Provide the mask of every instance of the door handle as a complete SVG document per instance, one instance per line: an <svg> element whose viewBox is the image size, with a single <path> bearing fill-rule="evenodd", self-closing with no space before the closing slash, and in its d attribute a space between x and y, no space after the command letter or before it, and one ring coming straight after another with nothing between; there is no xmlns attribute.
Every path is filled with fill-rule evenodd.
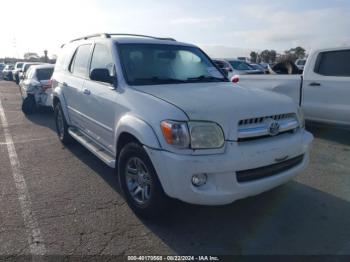
<svg viewBox="0 0 350 262"><path fill-rule="evenodd" d="M85 88L83 90L83 94L90 95L91 92L89 92L91 91Z"/></svg>
<svg viewBox="0 0 350 262"><path fill-rule="evenodd" d="M321 84L316 82L313 82L308 85L313 86L317 87L315 86L321 86Z"/></svg>

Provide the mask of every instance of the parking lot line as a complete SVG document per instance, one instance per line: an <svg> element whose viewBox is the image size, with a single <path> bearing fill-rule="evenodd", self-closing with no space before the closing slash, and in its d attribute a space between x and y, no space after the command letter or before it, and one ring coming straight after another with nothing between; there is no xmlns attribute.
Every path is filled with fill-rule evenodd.
<svg viewBox="0 0 350 262"><path fill-rule="evenodd" d="M27 237L31 254L36 256L37 255L43 255L46 253L46 249L44 243L38 223L32 211L31 206L31 202L25 179L21 170L20 165L13 141L12 136L9 130L7 120L1 100L1 94L0 97L0 118L2 125L11 166L14 181L17 192L18 198L20 205L23 218L27 233Z"/></svg>

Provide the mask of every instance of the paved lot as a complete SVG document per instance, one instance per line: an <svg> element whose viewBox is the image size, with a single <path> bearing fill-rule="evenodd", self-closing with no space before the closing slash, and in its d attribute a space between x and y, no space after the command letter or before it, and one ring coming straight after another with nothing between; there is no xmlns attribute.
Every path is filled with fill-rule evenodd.
<svg viewBox="0 0 350 262"><path fill-rule="evenodd" d="M122 198L114 172L77 143L64 148L55 136L52 112L43 112L27 117L23 115L20 109L21 101L18 88L14 83L0 81L0 98L9 125L8 129L13 139L20 170L25 180L28 194L31 203L29 216L35 219L40 230L46 254L82 255L93 254L139 254L143 255L160 254L331 254L350 254L350 131L316 126L308 127L316 137L311 156L311 166L295 180L272 191L222 207L206 207L194 206L176 202L170 217L162 221L152 222L141 221L129 209ZM3 126L0 122L0 255L29 254L28 231L22 211L19 197L12 171Z"/></svg>

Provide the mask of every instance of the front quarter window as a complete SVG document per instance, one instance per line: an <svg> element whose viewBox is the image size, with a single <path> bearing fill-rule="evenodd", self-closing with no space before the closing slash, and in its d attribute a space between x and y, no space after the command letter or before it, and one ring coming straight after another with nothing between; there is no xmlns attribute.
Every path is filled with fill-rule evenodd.
<svg viewBox="0 0 350 262"><path fill-rule="evenodd" d="M226 79L209 58L199 49L194 47L175 45L149 44L119 44L118 46L125 78L129 85L146 85L195 82L227 81Z"/></svg>

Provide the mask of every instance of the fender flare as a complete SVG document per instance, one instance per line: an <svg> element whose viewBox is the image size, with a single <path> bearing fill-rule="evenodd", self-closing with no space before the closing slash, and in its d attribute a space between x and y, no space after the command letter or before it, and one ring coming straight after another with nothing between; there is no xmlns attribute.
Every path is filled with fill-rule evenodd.
<svg viewBox="0 0 350 262"><path fill-rule="evenodd" d="M118 149L118 142L119 138L122 133L127 133L133 136L139 140L139 142L145 146L155 149L160 149L161 145L156 134L156 133L150 124L136 116L128 114L121 117L118 122L116 126L115 133L115 144Z"/></svg>

